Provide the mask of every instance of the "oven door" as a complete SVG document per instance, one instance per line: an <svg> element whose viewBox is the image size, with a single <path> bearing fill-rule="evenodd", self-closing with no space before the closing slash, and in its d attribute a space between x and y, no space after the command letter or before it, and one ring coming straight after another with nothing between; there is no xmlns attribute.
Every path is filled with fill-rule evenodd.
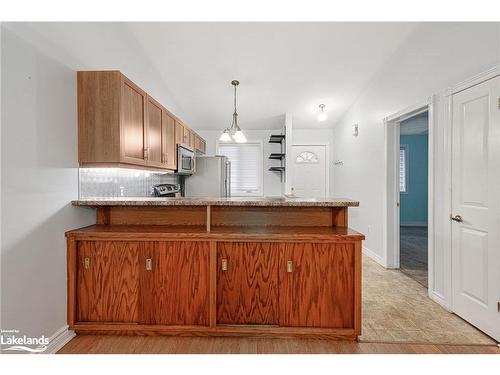
<svg viewBox="0 0 500 375"><path fill-rule="evenodd" d="M184 146L178 145L177 173L182 174L189 175L194 173L195 165L194 152Z"/></svg>

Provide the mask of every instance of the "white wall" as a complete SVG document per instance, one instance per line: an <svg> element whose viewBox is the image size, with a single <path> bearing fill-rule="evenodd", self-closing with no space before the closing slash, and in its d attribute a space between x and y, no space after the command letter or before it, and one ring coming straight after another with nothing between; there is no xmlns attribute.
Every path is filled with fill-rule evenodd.
<svg viewBox="0 0 500 375"><path fill-rule="evenodd" d="M49 337L66 325L66 263L64 231L95 223L94 211L72 207L69 202L77 197L76 73L46 56L35 47L19 38L8 29L2 28L1 113L2 130L1 145L1 230L1 329L18 329L21 335Z"/></svg>
<svg viewBox="0 0 500 375"><path fill-rule="evenodd" d="M350 226L366 234L365 247L382 260L386 259L386 251L383 247L383 223L384 171L385 163L383 118L425 100L432 94L441 93L449 86L478 73L500 62L500 29L498 23L474 23L448 24L442 23L418 27L377 75L360 96L334 130L334 158L344 160L344 166L335 169L334 184L335 195L348 197L360 200L360 208L351 212L349 218ZM441 122L439 122L436 137L436 201L443 200L446 189L443 185L444 166L443 162L445 141ZM437 245L434 287L436 293L446 299L450 299L446 291L443 253L444 249ZM449 213L439 209L436 220L444 223ZM359 124L359 137L352 137L352 126L355 122ZM438 106L437 110L442 112L443 107ZM441 118L442 113L438 113L436 117ZM438 233L438 237L443 237L443 233Z"/></svg>

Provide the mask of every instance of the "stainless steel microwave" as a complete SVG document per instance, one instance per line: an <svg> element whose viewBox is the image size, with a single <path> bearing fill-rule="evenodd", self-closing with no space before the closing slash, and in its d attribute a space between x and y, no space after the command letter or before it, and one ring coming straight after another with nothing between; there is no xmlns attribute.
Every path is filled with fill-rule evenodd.
<svg viewBox="0 0 500 375"><path fill-rule="evenodd" d="M194 173L195 169L195 155L194 151L182 145L178 145L177 152L177 173L183 175L190 175Z"/></svg>

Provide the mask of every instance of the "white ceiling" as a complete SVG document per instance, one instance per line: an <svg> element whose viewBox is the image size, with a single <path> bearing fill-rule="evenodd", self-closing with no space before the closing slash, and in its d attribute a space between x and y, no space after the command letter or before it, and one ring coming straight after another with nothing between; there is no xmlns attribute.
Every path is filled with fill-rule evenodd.
<svg viewBox="0 0 500 375"><path fill-rule="evenodd" d="M240 125L244 129L265 129L281 127L283 114L286 110L294 115L294 126L301 128L331 128L367 86L387 60L395 54L398 48L415 28L415 23L99 23L31 23L7 25L20 35L30 39L57 59L74 69L120 69L195 129L221 129L230 123L232 111L232 88L230 81L237 78L240 82L238 93L238 108ZM325 103L329 118L321 124L315 119L319 103Z"/></svg>

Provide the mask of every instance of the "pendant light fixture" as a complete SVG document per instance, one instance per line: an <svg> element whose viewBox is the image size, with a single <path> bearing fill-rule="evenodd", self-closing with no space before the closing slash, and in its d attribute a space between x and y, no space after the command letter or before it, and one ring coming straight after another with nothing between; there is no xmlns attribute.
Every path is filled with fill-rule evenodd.
<svg viewBox="0 0 500 375"><path fill-rule="evenodd" d="M320 104L319 107L319 112L317 117L318 121L322 122L326 120L327 119L327 115L325 109L325 104Z"/></svg>
<svg viewBox="0 0 500 375"><path fill-rule="evenodd" d="M234 86L234 111L231 126L225 129L224 130L219 138L219 141L224 142L228 142L232 140L238 143L244 143L248 141L245 136L241 130L238 124L237 104L236 97L237 99L236 93L237 87L240 81L234 80L230 83Z"/></svg>

